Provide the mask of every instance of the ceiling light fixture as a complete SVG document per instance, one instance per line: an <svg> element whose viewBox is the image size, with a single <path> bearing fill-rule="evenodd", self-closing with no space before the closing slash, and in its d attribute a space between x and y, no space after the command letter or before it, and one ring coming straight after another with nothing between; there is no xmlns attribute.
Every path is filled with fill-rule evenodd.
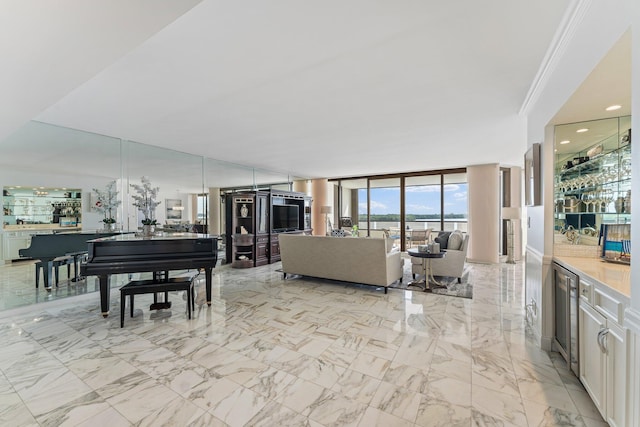
<svg viewBox="0 0 640 427"><path fill-rule="evenodd" d="M612 105L608 107L604 110L609 111L613 111L617 110L621 108L621 105Z"/></svg>
<svg viewBox="0 0 640 427"><path fill-rule="evenodd" d="M582 128L575 131L578 133L583 133L588 131L590 129L586 128Z"/></svg>
<svg viewBox="0 0 640 427"><path fill-rule="evenodd" d="M562 145L565 145L570 143L570 140L562 140L564 141L560 141L561 146Z"/></svg>

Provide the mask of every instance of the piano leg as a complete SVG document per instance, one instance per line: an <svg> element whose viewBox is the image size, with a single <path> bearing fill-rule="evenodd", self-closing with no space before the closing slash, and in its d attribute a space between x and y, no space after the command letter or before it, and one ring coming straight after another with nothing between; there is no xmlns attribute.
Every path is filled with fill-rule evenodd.
<svg viewBox="0 0 640 427"><path fill-rule="evenodd" d="M211 306L212 296L212 268L205 268L206 288L206 299L208 306Z"/></svg>
<svg viewBox="0 0 640 427"><path fill-rule="evenodd" d="M47 264L43 263L43 272L44 286L47 291L51 291L52 287L51 281L53 273L53 261L51 260L45 263ZM57 268L56 271L57 273Z"/></svg>
<svg viewBox="0 0 640 427"><path fill-rule="evenodd" d="M109 275L100 275L99 278L100 293L101 309L102 314L104 318L108 317L109 313L110 301L110 284Z"/></svg>

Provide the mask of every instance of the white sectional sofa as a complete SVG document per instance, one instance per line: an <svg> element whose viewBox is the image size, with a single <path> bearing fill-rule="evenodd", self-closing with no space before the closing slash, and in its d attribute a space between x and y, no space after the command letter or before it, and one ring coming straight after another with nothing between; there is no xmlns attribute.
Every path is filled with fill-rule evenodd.
<svg viewBox="0 0 640 427"><path fill-rule="evenodd" d="M391 239L375 238L331 237L281 234L279 240L283 275L301 275L385 287L385 294L389 285L403 278L403 262L400 252L391 250L392 244Z"/></svg>

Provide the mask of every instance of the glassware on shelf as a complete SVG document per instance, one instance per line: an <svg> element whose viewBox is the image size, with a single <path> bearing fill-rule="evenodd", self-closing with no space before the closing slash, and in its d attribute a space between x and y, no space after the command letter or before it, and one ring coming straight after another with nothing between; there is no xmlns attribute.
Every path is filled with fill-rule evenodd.
<svg viewBox="0 0 640 427"><path fill-rule="evenodd" d="M603 203L604 203L602 212L604 213L609 212L609 206L614 199L613 193L613 189L606 189L604 190L603 191Z"/></svg>

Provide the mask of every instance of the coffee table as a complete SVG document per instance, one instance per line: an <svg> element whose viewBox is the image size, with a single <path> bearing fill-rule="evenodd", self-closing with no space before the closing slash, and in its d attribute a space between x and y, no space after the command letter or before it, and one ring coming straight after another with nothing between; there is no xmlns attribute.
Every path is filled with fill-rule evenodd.
<svg viewBox="0 0 640 427"><path fill-rule="evenodd" d="M420 286L424 283L424 291L429 292L436 288L444 288L446 287L435 280L431 266L431 259L437 259L444 258L447 251L443 251L434 253L417 251L417 249L408 249L407 252L410 256L425 259L422 263L424 279L418 280L414 280L408 283L408 286Z"/></svg>

